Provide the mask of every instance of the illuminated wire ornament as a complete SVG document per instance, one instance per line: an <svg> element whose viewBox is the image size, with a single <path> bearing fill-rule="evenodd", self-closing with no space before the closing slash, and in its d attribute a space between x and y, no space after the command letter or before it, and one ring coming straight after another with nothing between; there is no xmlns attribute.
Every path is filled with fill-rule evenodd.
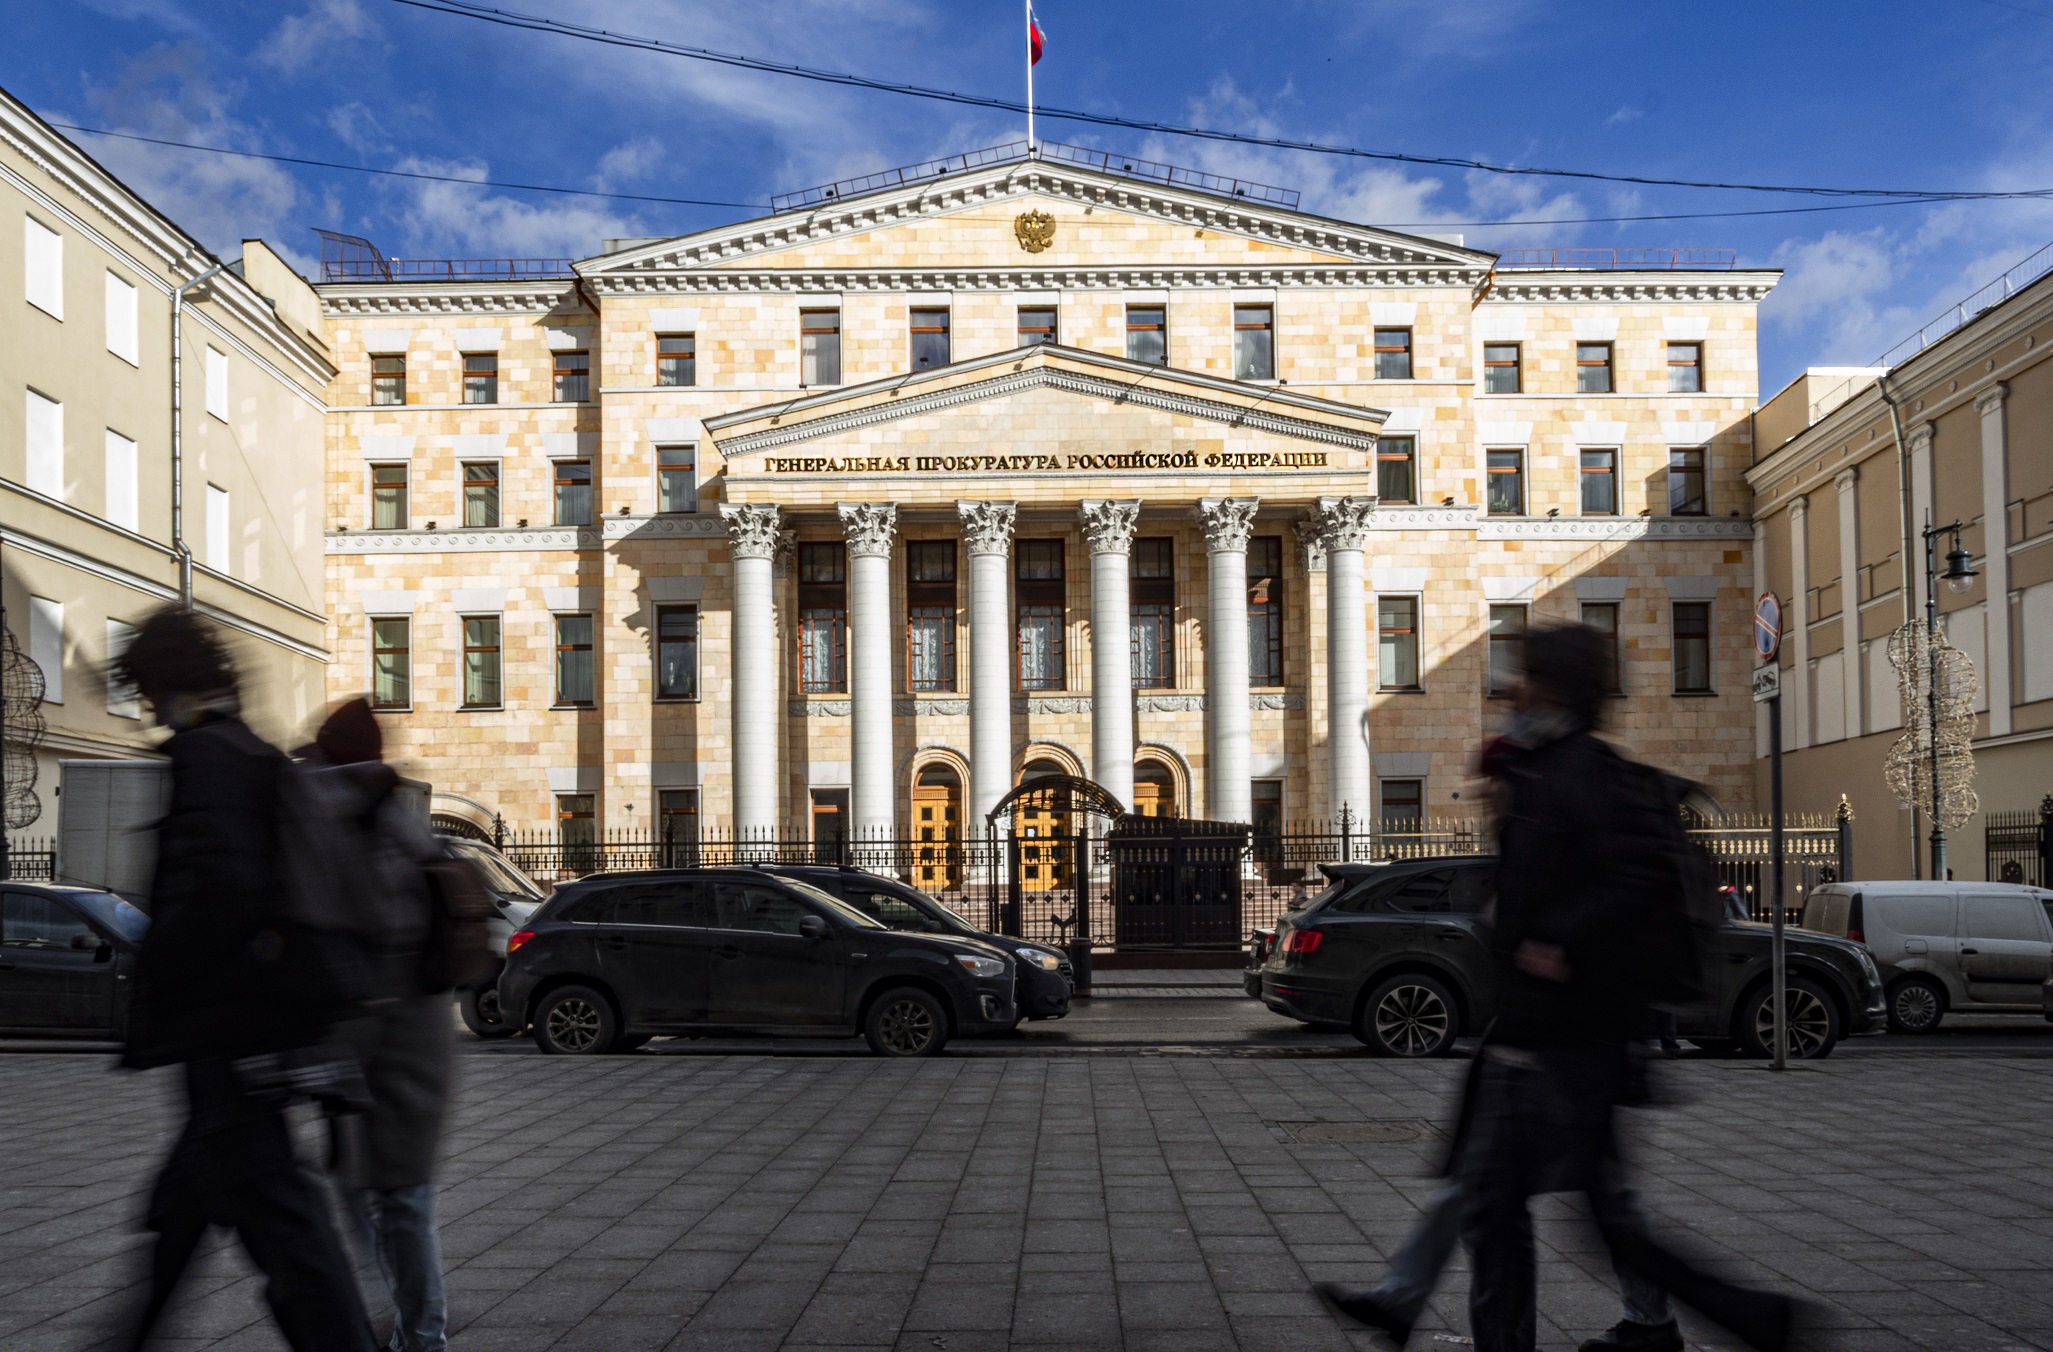
<svg viewBox="0 0 2053 1352"><path fill-rule="evenodd" d="M1970 658L1919 619L1899 627L1888 640L1887 656L1897 672L1904 731L1891 748L1885 761L1886 782L1900 801L1930 812L1936 800L1940 828L1951 832L1979 812L1979 799L1973 788L1974 766L1971 743L1974 732L1978 678ZM1928 684L1935 669L1938 683L1937 719L1935 729ZM1936 759L1937 795L1935 800L1933 780Z"/></svg>
<svg viewBox="0 0 2053 1352"><path fill-rule="evenodd" d="M5 829L20 830L36 822L42 809L34 790L37 779L36 749L45 739L45 725L40 706L45 693L45 679L41 668L24 653L11 632L0 626L0 787L0 819Z"/></svg>

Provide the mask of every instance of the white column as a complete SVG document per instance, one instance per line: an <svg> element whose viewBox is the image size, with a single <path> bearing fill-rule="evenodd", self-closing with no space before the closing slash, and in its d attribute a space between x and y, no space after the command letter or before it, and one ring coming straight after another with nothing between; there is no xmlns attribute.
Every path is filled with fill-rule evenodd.
<svg viewBox="0 0 2053 1352"><path fill-rule="evenodd" d="M1009 550L1016 519L1015 502L957 501L969 562L970 584L970 747L969 824L972 836L983 837L986 816L1010 788L1012 754L1010 661L1012 632L1009 587Z"/></svg>
<svg viewBox="0 0 2053 1352"><path fill-rule="evenodd" d="M1259 499L1201 499L1197 512L1207 540L1208 598L1205 644L1206 817L1217 821L1251 822L1249 679L1246 550Z"/></svg>
<svg viewBox="0 0 2053 1352"><path fill-rule="evenodd" d="M2007 386L1998 382L1978 396L1974 404L1981 416L1983 521L1981 570L1984 578L1986 623L1982 680L1988 703L1988 732L1991 737L2008 735L2012 731L2011 642L2008 559L2007 420L2005 409Z"/></svg>
<svg viewBox="0 0 2053 1352"><path fill-rule="evenodd" d="M1316 512L1325 554L1328 604L1327 646L1329 775L1329 809L1337 825L1343 811L1349 813L1356 839L1366 846L1366 835L1374 817L1368 726L1368 648L1363 554L1373 498L1319 498Z"/></svg>
<svg viewBox="0 0 2053 1352"><path fill-rule="evenodd" d="M1791 736L1787 737L1785 750L1796 750L1813 744L1809 627L1811 620L1809 597L1807 498L1800 496L1792 499L1787 513L1790 533L1791 596L1789 600L1788 633L1793 651L1794 690L1784 697L1789 701Z"/></svg>
<svg viewBox="0 0 2053 1352"><path fill-rule="evenodd" d="M1134 749L1129 560L1140 501L1093 500L1081 503L1082 521L1091 552L1092 706L1092 778L1130 811L1132 807Z"/></svg>
<svg viewBox="0 0 2053 1352"><path fill-rule="evenodd" d="M1924 555L1923 528L1932 523L1933 491L1933 447L1935 425L1927 421L1911 429L1906 438L1909 458L1912 518L1908 537L1904 540L1903 581L1910 592L1915 617L1922 622L1925 601Z"/></svg>
<svg viewBox="0 0 2053 1352"><path fill-rule="evenodd" d="M1857 491L1858 469L1850 465L1834 477L1838 496L1839 560L1841 599L1842 678L1845 737L1852 741L1866 732L1862 695L1864 662L1861 652L1859 532Z"/></svg>
<svg viewBox="0 0 2053 1352"><path fill-rule="evenodd" d="M777 829L777 687L773 563L779 544L780 511L773 505L722 505L719 510L726 522L734 556L730 670L732 694L730 737L732 754L733 824L737 838L770 839Z"/></svg>
<svg viewBox="0 0 2053 1352"><path fill-rule="evenodd" d="M896 506L888 503L843 503L837 508L847 541L849 614L849 674L851 705L851 824L854 842L891 837L895 832L892 720L892 634L890 560L896 525Z"/></svg>

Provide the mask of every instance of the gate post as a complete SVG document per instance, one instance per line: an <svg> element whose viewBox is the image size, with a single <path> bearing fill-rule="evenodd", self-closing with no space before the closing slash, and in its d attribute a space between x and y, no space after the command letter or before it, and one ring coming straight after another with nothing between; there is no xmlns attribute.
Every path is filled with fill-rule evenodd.
<svg viewBox="0 0 2053 1352"><path fill-rule="evenodd" d="M1837 829L1837 880L1843 882L1852 881L1852 831L1853 813L1846 795L1842 795L1835 813Z"/></svg>
<svg viewBox="0 0 2053 1352"><path fill-rule="evenodd" d="M2037 839L2038 876L2033 880L2036 886L2045 887L2049 878L2053 878L2053 794L2048 794L2043 798L2039 808Z"/></svg>
<svg viewBox="0 0 2053 1352"><path fill-rule="evenodd" d="M1072 838L1075 857L1072 876L1076 881L1074 921L1068 952L1071 959L1075 994L1087 996L1091 993L1093 940L1091 906L1092 881L1089 830L1083 826Z"/></svg>

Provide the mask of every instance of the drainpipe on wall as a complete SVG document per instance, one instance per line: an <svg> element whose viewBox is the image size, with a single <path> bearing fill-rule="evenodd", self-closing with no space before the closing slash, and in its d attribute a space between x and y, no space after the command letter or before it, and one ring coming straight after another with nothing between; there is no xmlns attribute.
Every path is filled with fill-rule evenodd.
<svg viewBox="0 0 2053 1352"><path fill-rule="evenodd" d="M182 398L182 315L186 294L226 268L227 263L217 263L175 289L171 324L171 403L172 425L171 455L172 495L172 547L179 557L179 592L181 609L190 612L193 608L193 557L183 533Z"/></svg>
<svg viewBox="0 0 2053 1352"><path fill-rule="evenodd" d="M1889 409L1895 446L1899 481L1901 542L1899 590L1902 602L1903 624L1907 626L1916 618L1911 591L1911 540L1913 528L1911 481L1899 404L1889 388L1887 372L1877 378L1878 393ZM1919 808L1914 802L1910 804L1909 827L1913 878L1919 874L1920 843ZM1907 726L1910 711L1905 710L1903 716Z"/></svg>

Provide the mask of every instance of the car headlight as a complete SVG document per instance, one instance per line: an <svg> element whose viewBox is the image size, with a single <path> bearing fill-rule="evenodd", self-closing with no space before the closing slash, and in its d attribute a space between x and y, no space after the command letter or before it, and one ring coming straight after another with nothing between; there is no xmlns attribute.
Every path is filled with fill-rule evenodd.
<svg viewBox="0 0 2053 1352"><path fill-rule="evenodd" d="M1043 949L1021 947L1015 951L1018 958L1029 965L1048 971L1057 971L1060 967L1060 957L1054 953Z"/></svg>
<svg viewBox="0 0 2053 1352"><path fill-rule="evenodd" d="M1883 983L1878 965L1869 951L1863 947L1858 949L1856 955L1870 989L1879 989Z"/></svg>
<svg viewBox="0 0 2053 1352"><path fill-rule="evenodd" d="M993 979L1003 976L1006 970L1006 964L1000 959L986 957L970 954L958 953L954 955L956 961L971 974L980 978Z"/></svg>

